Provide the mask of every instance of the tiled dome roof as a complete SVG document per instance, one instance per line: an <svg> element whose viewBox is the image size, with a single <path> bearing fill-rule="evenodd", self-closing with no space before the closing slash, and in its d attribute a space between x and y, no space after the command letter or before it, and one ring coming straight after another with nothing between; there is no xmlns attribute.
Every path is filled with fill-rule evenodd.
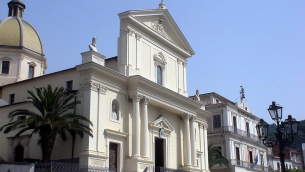
<svg viewBox="0 0 305 172"><path fill-rule="evenodd" d="M43 54L43 48L42 43L38 34L34 28L27 22L22 19L23 18L13 17L8 17L0 21L0 46L19 48L25 48L31 51L35 52L39 54Z"/></svg>

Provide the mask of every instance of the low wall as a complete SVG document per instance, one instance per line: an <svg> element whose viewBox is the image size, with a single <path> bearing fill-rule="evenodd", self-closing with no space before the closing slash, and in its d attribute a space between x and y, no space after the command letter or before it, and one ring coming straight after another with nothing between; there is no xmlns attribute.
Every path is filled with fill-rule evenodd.
<svg viewBox="0 0 305 172"><path fill-rule="evenodd" d="M35 165L30 163L0 163L0 172L34 172L35 168Z"/></svg>

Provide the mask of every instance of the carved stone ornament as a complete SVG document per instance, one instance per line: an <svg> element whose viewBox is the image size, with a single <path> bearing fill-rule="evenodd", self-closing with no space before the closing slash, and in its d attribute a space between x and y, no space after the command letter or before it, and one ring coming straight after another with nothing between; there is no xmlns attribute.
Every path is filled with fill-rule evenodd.
<svg viewBox="0 0 305 172"><path fill-rule="evenodd" d="M158 53L154 54L154 61L155 65L157 65L161 66L161 67L164 71L165 67L166 63L167 65L166 60L163 53L161 52Z"/></svg>
<svg viewBox="0 0 305 172"><path fill-rule="evenodd" d="M85 91L88 90L90 90L98 92L102 94L105 94L107 92L108 88L104 86L102 86L102 84L92 81L89 81L81 84L81 89Z"/></svg>
<svg viewBox="0 0 305 172"><path fill-rule="evenodd" d="M167 38L168 38L167 32L166 34L163 24L164 19L163 21L163 19L159 19L157 20L152 22L151 25L153 29L163 36Z"/></svg>
<svg viewBox="0 0 305 172"><path fill-rule="evenodd" d="M163 127L159 129L159 137L162 137L164 134L164 128Z"/></svg>

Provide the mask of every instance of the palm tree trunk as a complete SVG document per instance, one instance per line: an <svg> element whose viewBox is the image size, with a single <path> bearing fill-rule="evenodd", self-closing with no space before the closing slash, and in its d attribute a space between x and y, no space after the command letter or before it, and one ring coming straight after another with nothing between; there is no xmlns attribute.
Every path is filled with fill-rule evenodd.
<svg viewBox="0 0 305 172"><path fill-rule="evenodd" d="M50 162L51 158L52 151L53 149L56 136L56 134L42 134L41 137L41 146L43 159L41 160L44 162Z"/></svg>

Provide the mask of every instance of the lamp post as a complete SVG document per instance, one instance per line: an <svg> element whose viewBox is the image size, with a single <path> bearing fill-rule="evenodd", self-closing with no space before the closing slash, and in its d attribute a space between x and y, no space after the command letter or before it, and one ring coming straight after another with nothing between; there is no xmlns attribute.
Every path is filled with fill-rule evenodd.
<svg viewBox="0 0 305 172"><path fill-rule="evenodd" d="M273 146L279 145L279 154L281 165L282 172L285 172L285 162L283 149L287 146L291 145L295 136L298 132L298 128L299 122L294 119L291 115L288 115L288 119L281 121L282 117L282 111L283 107L275 104L277 103L273 101L269 108L267 109L273 121L274 120L275 121L277 126L275 136L276 140L266 140L268 133L269 124L268 124L262 119L260 119L260 121L257 125L256 127L258 135L259 138L262 139L263 144L268 147L275 147Z"/></svg>

